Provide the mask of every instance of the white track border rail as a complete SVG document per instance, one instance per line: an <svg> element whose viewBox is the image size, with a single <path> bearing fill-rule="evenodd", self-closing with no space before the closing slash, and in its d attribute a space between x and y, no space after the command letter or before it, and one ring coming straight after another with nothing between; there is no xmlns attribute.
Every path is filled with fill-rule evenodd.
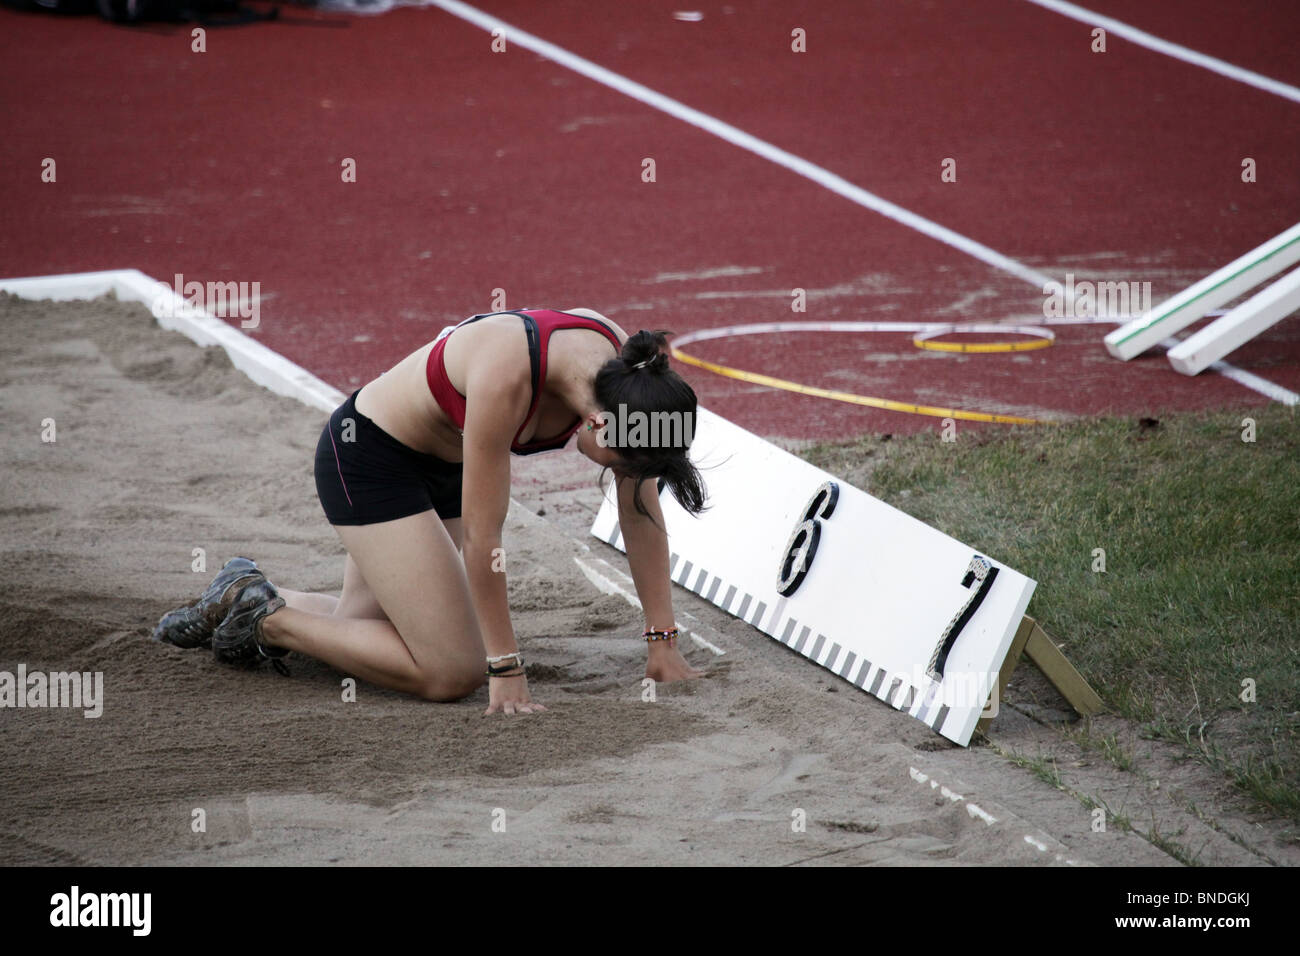
<svg viewBox="0 0 1300 956"><path fill-rule="evenodd" d="M322 411L332 412L347 396L306 370L207 312L188 303L169 286L135 269L127 269L0 280L0 289L26 299L48 299L63 301L96 298L111 292L121 301L139 302L149 308L162 327L182 333L201 346L219 345L226 351L234 365L256 383L276 393L293 398Z"/></svg>
<svg viewBox="0 0 1300 956"><path fill-rule="evenodd" d="M1296 224L1185 289L1138 318L1109 333L1103 341L1112 356L1127 361L1168 337L1185 329L1212 310L1260 284L1269 281L1300 260L1300 224Z"/></svg>
<svg viewBox="0 0 1300 956"><path fill-rule="evenodd" d="M1168 358L1174 369L1185 375L1195 375L1300 309L1300 268L1281 279L1272 283L1248 300L1169 350Z"/></svg>

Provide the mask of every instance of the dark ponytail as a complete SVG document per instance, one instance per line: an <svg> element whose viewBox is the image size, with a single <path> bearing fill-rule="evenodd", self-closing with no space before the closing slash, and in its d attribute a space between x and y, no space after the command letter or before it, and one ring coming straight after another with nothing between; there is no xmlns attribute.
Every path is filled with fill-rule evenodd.
<svg viewBox="0 0 1300 956"><path fill-rule="evenodd" d="M599 407L616 422L606 427L604 444L616 450L626 464L625 470L635 481L633 501L636 512L648 516L640 495L640 481L659 478L686 512L696 516L706 509L706 492L700 475L687 453L693 435L699 403L693 390L669 365L666 331L641 330L628 338L619 357L606 362L595 375L594 392ZM626 413L629 418L639 415L650 424L649 443L625 422L617 422L618 415Z"/></svg>
<svg viewBox="0 0 1300 956"><path fill-rule="evenodd" d="M670 371L668 354L664 350L667 346L666 336L673 333L663 330L653 332L646 330L641 330L629 337L623 348L620 358L629 373L640 370L643 366L653 372L661 373ZM606 366L614 364L615 360L611 360Z"/></svg>

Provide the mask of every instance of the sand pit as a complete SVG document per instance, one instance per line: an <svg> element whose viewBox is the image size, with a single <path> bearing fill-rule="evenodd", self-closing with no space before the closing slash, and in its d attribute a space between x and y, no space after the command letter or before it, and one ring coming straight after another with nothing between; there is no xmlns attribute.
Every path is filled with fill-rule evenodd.
<svg viewBox="0 0 1300 956"><path fill-rule="evenodd" d="M1098 834L1079 799L1011 764L988 746L962 750L677 587L674 604L699 619L726 654L691 648L687 657L710 676L688 684L659 686L655 702L643 701L640 612L589 584L573 557L598 557L625 568L621 555L584 535L599 501L595 467L572 450L518 463L506 538L511 602L535 697L551 708L542 715L485 718L486 690L456 704L429 704L361 683L356 702L344 702L340 674L298 654L290 657L291 677L223 668L209 654L155 644L148 635L161 612L192 599L226 558L248 554L284 587L338 592L344 552L315 499L310 460L325 414L268 393L231 367L224 353L160 330L144 308L113 302L33 303L0 294L0 442L0 544L7 574L0 610L0 670L103 672L103 714L90 720L73 708L0 709L0 864L520 863L547 864L1174 864L1177 860L1140 833L1113 826ZM1055 754L1067 785L1127 807L1138 830L1146 815L1212 863L1295 862L1269 821L1250 821L1222 781L1183 764L1156 786L1072 750L1051 727L1024 715L1045 689L1026 672L993 730L998 745ZM193 549L205 549L208 572L192 572ZM41 441L45 419L55 419L56 442ZM206 833L190 827L198 808L206 813Z"/></svg>

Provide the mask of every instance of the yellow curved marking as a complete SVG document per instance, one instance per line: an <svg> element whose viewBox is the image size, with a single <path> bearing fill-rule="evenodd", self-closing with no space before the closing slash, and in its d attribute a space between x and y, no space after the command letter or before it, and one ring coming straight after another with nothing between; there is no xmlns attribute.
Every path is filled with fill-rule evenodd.
<svg viewBox="0 0 1300 956"><path fill-rule="evenodd" d="M684 362L729 378L795 392L844 402L889 410L935 417L1008 424L1054 424L1047 421L1020 417L990 414L918 405L809 386L765 375L745 371L694 357L683 352L670 344L671 355Z"/></svg>
<svg viewBox="0 0 1300 956"><path fill-rule="evenodd" d="M914 337L912 341L913 346L920 349L947 352L972 353L1004 353L1028 351L1050 347L1053 343L1052 339L1040 338L1027 341L971 343L955 342L940 342Z"/></svg>

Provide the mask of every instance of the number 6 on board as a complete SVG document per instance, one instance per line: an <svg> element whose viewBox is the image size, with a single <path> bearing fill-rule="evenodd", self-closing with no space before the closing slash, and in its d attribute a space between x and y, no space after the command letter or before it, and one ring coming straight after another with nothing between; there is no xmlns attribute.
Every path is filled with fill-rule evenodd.
<svg viewBox="0 0 1300 956"><path fill-rule="evenodd" d="M789 596L797 590L806 576L815 555L821 534L821 523L818 519L827 519L833 514L839 495L839 485L833 481L827 481L817 489L804 510L802 519L792 533L788 541L778 573L777 592L784 596Z"/></svg>

